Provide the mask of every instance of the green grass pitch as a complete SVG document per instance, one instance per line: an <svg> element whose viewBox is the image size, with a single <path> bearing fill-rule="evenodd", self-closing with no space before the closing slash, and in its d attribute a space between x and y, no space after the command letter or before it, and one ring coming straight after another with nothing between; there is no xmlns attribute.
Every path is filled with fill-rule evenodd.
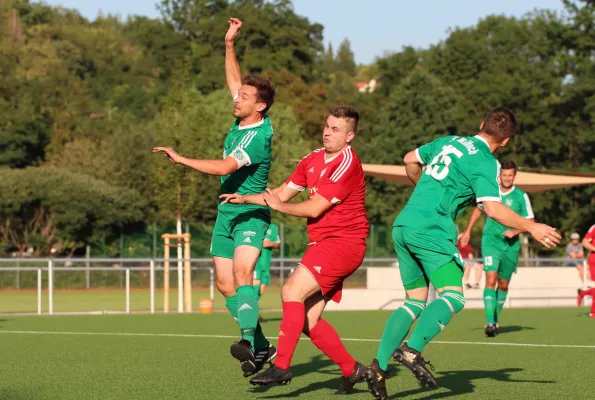
<svg viewBox="0 0 595 400"><path fill-rule="evenodd" d="M217 312L209 315L147 314L126 315L0 316L0 400L47 399L73 400L94 399L272 399L279 398L330 399L338 386L339 370L305 339L300 342L293 360L293 381L287 386L253 388L241 375L239 365L229 354L229 347L239 330L227 313ZM387 383L391 398L416 399L468 398L479 399L582 399L595 397L592 366L595 355L595 320L587 318L585 308L561 308L557 309L504 309L502 335L492 339L484 337L482 310L464 310L423 353L436 367L435 375L440 386L434 390L421 390L408 370L395 366L395 374ZM359 361L369 363L375 355L381 333L389 312L327 312L326 317L346 340L346 346ZM277 336L280 313L263 313L268 320L263 326L266 335ZM362 383L348 399L372 399Z"/></svg>

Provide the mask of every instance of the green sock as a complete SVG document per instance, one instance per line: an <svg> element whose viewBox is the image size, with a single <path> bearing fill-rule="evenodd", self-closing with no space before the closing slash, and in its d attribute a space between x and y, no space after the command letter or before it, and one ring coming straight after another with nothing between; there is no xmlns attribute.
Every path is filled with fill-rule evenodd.
<svg viewBox="0 0 595 400"><path fill-rule="evenodd" d="M484 291L484 309L486 318L488 324L495 324L495 317L496 295L496 289L489 289L485 288Z"/></svg>
<svg viewBox="0 0 595 400"><path fill-rule="evenodd" d="M235 321L238 322L238 303L237 294L226 298L226 301L225 305Z"/></svg>
<svg viewBox="0 0 595 400"><path fill-rule="evenodd" d="M496 301L497 299L495 317L494 315L495 322L498 322L501 313L506 300L507 295L507 291L501 291L499 289L496 293Z"/></svg>
<svg viewBox="0 0 595 400"><path fill-rule="evenodd" d="M265 348L269 346L269 342L264 335L261 327L259 323L256 328L254 339L254 343L255 349L260 349ZM225 305L228 310L236 322L238 322L238 296L237 294L226 298L226 303Z"/></svg>
<svg viewBox="0 0 595 400"><path fill-rule="evenodd" d="M407 343L408 346L422 353L424 347L447 326L453 316L464 308L465 301L463 293L455 290L446 290L441 293L439 298L429 304L421 314L418 324Z"/></svg>
<svg viewBox="0 0 595 400"><path fill-rule="evenodd" d="M256 294L258 299L260 299L261 296L260 291L260 284L256 285L253 285L253 288Z"/></svg>
<svg viewBox="0 0 595 400"><path fill-rule="evenodd" d="M425 307L425 301L407 298L401 307L394 311L386 323L376 358L378 360L380 368L385 371L387 370L389 361L393 353L400 345L408 333L410 328L413 323L419 316Z"/></svg>
<svg viewBox="0 0 595 400"><path fill-rule="evenodd" d="M245 285L237 288L238 306L238 320L242 336L242 338L249 341L253 348L255 347L254 338L256 332L256 328L258 324L258 298L252 285Z"/></svg>

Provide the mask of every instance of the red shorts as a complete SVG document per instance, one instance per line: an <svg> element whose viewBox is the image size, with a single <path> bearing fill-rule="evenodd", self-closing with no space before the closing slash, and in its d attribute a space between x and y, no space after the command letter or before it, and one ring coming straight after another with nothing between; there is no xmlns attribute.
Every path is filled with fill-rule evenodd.
<svg viewBox="0 0 595 400"><path fill-rule="evenodd" d="M307 268L316 280L324 296L338 303L340 302L342 295L343 282L348 277L360 266L364 258L366 250L366 241L363 239L349 238L326 238L321 241L309 244L300 264Z"/></svg>

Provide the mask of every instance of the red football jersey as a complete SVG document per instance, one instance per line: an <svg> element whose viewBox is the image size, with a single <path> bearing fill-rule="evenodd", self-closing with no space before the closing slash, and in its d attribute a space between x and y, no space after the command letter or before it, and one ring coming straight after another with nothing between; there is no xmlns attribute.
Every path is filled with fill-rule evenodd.
<svg viewBox="0 0 595 400"><path fill-rule="evenodd" d="M593 225L588 231L585 235L584 238L592 244L594 244L595 242L595 225ZM595 263L595 252L590 252L588 259L589 264L591 264ZM595 276L591 278L595 279Z"/></svg>
<svg viewBox="0 0 595 400"><path fill-rule="evenodd" d="M472 247L468 244L462 247L460 241L458 241L456 246L463 259L468 259L473 258L473 251Z"/></svg>
<svg viewBox="0 0 595 400"><path fill-rule="evenodd" d="M308 218L308 232L310 242L316 242L328 237L344 237L365 239L368 235L369 228L365 205L365 184L364 175L360 159L351 147L347 147L343 152L327 160L324 148L315 150L301 160L296 169L286 182L288 186L296 190L309 189L309 199L317 193L330 201L333 205L317 219Z"/></svg>

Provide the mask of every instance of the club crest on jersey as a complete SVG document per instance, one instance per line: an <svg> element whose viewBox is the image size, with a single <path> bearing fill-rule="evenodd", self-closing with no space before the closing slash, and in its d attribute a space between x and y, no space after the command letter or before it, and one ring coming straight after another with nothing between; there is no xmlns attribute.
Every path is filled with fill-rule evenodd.
<svg viewBox="0 0 595 400"><path fill-rule="evenodd" d="M324 176L325 172L326 174L327 168L325 168L325 170L324 168L320 174L320 177Z"/></svg>
<svg viewBox="0 0 595 400"><path fill-rule="evenodd" d="M509 207L511 207L513 204L513 200L511 199L507 199L505 202L505 204Z"/></svg>

